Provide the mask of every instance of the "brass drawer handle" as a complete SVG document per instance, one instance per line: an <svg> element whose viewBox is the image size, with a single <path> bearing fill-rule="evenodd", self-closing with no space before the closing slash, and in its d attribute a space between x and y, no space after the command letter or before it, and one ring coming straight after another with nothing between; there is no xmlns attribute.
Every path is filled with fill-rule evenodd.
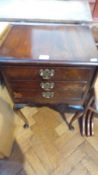
<svg viewBox="0 0 98 175"><path fill-rule="evenodd" d="M44 79L49 79L54 76L55 71L53 70L55 69L40 69L40 76Z"/></svg>
<svg viewBox="0 0 98 175"><path fill-rule="evenodd" d="M42 97L49 99L49 98L53 98L54 96L54 92L42 92Z"/></svg>
<svg viewBox="0 0 98 175"><path fill-rule="evenodd" d="M45 90L46 92L48 90L53 89L55 84L53 82L49 82L45 83L41 82L43 83L40 83L41 88Z"/></svg>

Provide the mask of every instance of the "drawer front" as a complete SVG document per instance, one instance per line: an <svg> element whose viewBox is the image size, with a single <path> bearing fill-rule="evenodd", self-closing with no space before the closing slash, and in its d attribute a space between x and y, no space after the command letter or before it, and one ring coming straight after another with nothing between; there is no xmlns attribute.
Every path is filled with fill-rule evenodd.
<svg viewBox="0 0 98 175"><path fill-rule="evenodd" d="M10 81L9 84L13 91L21 90L26 91L33 91L37 90L38 91L42 90L47 91L51 91L53 90L61 92L64 91L70 91L74 93L75 91L79 91L80 93L85 92L89 85L85 82L82 82L80 83L76 81L51 81L45 82L47 81L23 81L19 80L21 81Z"/></svg>
<svg viewBox="0 0 98 175"><path fill-rule="evenodd" d="M63 103L61 102L67 103L69 100L72 105L72 101L77 100L81 100L81 95L83 95L78 92L80 91L76 92L75 90L74 94L72 91L61 92L57 91L50 91L52 92L48 91L49 92L43 91L38 91L40 92L36 91L17 91L13 93L14 101L17 102L26 102L30 103L28 102L39 103Z"/></svg>
<svg viewBox="0 0 98 175"><path fill-rule="evenodd" d="M22 89L21 87L17 87L12 85L12 95L15 102L17 101L17 102L21 101L25 102L29 102L42 103L60 103L64 102L65 103L70 102L71 105L73 100L74 101L81 100L87 91L88 89L88 87L86 83L68 82L60 82L62 83L55 82L55 87L53 89L49 90L42 89L39 85L40 83L36 82L38 83L34 83L34 86L32 86L33 84L31 83L31 88L26 88ZM25 86L28 86L28 82L27 85ZM35 87L36 84L36 88Z"/></svg>
<svg viewBox="0 0 98 175"><path fill-rule="evenodd" d="M83 67L82 68L78 67L33 67L31 66L27 67L23 66L25 67L11 67L5 68L3 69L3 73L8 79L15 80L46 80L61 80L70 81L68 80L77 81L90 81L93 75L94 70L95 69L91 67L87 68Z"/></svg>

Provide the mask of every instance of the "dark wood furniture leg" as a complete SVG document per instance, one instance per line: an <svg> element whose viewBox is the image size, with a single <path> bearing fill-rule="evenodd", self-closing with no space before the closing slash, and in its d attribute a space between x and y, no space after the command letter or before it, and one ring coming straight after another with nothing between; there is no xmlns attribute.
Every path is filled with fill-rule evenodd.
<svg viewBox="0 0 98 175"><path fill-rule="evenodd" d="M92 113L91 120L91 134L93 137L94 133L94 113Z"/></svg>
<svg viewBox="0 0 98 175"><path fill-rule="evenodd" d="M87 104L86 105L86 106L83 112L77 111L71 120L69 124L69 128L72 129L74 128L73 125L72 125L75 120L81 118L81 122L82 121L81 123L82 127L81 125L82 129L81 132L82 136L90 136L94 135L94 129L93 131L94 127L94 114L97 113L98 113L98 112L95 108L94 110L95 98L94 94L92 94Z"/></svg>
<svg viewBox="0 0 98 175"><path fill-rule="evenodd" d="M94 120L91 120L95 117L94 116L93 112L88 109L88 114L86 118L86 135L89 136L94 135L94 130L93 132L94 126L93 128L94 124Z"/></svg>
<svg viewBox="0 0 98 175"><path fill-rule="evenodd" d="M94 127L93 128L94 124L94 120L93 119L94 115L91 109L89 108L94 105L95 99L94 94L92 94L87 104L86 105L85 109L81 118L82 122L82 131L81 132L82 136L86 136L84 135L89 136L90 136L94 135L94 129L93 131Z"/></svg>
<svg viewBox="0 0 98 175"><path fill-rule="evenodd" d="M29 125L28 121L24 115L21 111L21 108L17 108L14 106L13 108L14 112L18 114L18 115L24 122L24 128L28 128L29 126Z"/></svg>
<svg viewBox="0 0 98 175"><path fill-rule="evenodd" d="M74 126L72 125L75 120L80 118L82 115L83 114L79 111L78 110L72 118L69 124L69 128L70 130L74 130Z"/></svg>

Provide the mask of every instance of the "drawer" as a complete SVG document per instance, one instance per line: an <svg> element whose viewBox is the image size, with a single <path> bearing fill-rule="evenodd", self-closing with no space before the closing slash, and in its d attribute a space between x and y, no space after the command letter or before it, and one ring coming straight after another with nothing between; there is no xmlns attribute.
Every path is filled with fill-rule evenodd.
<svg viewBox="0 0 98 175"><path fill-rule="evenodd" d="M73 100L74 101L81 100L85 94L87 92L88 88L87 84L83 83L75 83L74 81L73 85L70 81L69 83L61 82L61 84L58 84L58 82L56 82L56 87L54 89L46 91L43 89L39 88L39 85L38 87L39 89L35 88L37 89L30 88L32 89L25 88L27 89L16 88L12 91L12 95L15 102L26 102L43 103L62 103L62 102L66 103L70 101L71 105Z"/></svg>
<svg viewBox="0 0 98 175"><path fill-rule="evenodd" d="M90 67L59 67L48 67L28 66L20 67L10 67L4 68L2 72L3 72L4 76L8 78L8 79L15 80L46 80L50 79L51 80L63 80L70 81L68 80L77 81L90 81L92 77L94 72L94 68Z"/></svg>
<svg viewBox="0 0 98 175"><path fill-rule="evenodd" d="M42 90L47 91L52 90L50 91L55 90L59 90L59 92L65 91L69 92L67 91L74 91L72 92L79 91L80 93L86 91L86 89L87 89L89 85L85 82L80 82L80 83L76 81L72 82L73 81L51 81L45 82L47 81L40 81L42 82L38 81L10 81L9 83L10 89L11 87L13 91L18 91L16 90L20 91L19 90L27 91L38 90L36 91Z"/></svg>
<svg viewBox="0 0 98 175"><path fill-rule="evenodd" d="M38 91L34 90L36 91L17 91L13 93L14 102L16 103L17 101L18 103L21 102L26 103L24 102L31 103L29 102L36 103L43 103L41 104L45 103L43 104L50 103L48 104L55 103L64 103L71 102L68 104L72 104L72 101L77 101L81 100L82 93L78 92L80 91L75 91L73 94L73 91L51 91L51 97L47 98L49 97L44 97L46 96L50 96L49 95L50 92L48 91L49 92L42 91ZM48 93L48 95L46 94Z"/></svg>

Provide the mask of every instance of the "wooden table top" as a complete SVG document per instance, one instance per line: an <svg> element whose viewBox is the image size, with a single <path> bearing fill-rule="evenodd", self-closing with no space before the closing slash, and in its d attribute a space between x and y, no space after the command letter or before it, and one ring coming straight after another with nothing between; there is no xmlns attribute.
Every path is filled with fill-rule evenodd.
<svg viewBox="0 0 98 175"><path fill-rule="evenodd" d="M30 62L28 63L35 62L55 63L70 64L87 64L89 65L98 64L98 55L97 50L95 46L95 43L90 30L87 26L77 26L63 25L54 24L56 25L50 24L45 25L40 24L40 25L35 24L31 26L29 25L13 25L6 39L0 48L0 61L1 63L5 62L22 62Z"/></svg>

